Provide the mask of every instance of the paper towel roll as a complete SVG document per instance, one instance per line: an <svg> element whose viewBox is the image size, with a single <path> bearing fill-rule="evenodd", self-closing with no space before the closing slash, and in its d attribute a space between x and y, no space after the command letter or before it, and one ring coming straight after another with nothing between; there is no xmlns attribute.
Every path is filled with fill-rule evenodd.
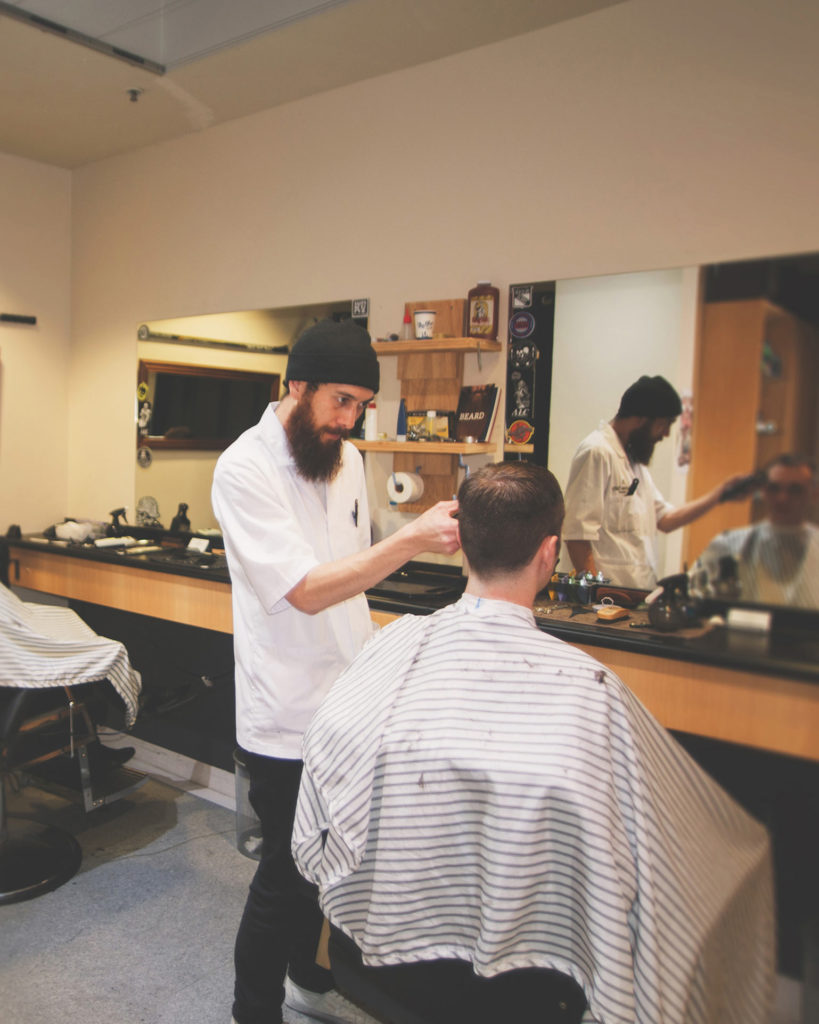
<svg viewBox="0 0 819 1024"><path fill-rule="evenodd" d="M402 504L419 500L423 494L424 486L422 478L417 474L405 472L395 472L387 479L387 491L389 502L397 504Z"/></svg>

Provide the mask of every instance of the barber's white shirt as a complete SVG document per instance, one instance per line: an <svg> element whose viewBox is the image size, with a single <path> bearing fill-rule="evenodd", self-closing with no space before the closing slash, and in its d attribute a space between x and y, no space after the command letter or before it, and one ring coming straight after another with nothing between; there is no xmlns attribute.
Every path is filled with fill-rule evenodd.
<svg viewBox="0 0 819 1024"><path fill-rule="evenodd" d="M311 616L297 610L284 597L313 567L368 548L370 541L370 523L362 461L354 446L345 442L341 469L330 484L308 482L296 471L284 430L271 403L260 420L223 453L216 465L212 493L213 509L222 530L231 578L235 664L237 740L243 748L262 755L300 759L302 734L323 696L371 635L372 625L366 599L362 594Z"/></svg>
<svg viewBox="0 0 819 1024"><path fill-rule="evenodd" d="M641 589L652 589L656 584L658 575L657 522L674 507L665 500L657 488L646 466L631 463L610 423L601 420L600 426L582 441L573 458L565 492L566 514L563 529L563 539L591 541L596 567L615 584Z"/></svg>

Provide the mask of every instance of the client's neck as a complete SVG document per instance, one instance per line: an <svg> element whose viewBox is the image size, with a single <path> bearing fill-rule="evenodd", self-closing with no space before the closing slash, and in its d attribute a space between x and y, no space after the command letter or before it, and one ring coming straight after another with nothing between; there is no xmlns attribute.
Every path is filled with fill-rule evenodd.
<svg viewBox="0 0 819 1024"><path fill-rule="evenodd" d="M534 603L535 597L539 589L531 578L531 574L524 569L517 573L486 578L470 573L465 589L466 593L479 598L510 602L531 609Z"/></svg>

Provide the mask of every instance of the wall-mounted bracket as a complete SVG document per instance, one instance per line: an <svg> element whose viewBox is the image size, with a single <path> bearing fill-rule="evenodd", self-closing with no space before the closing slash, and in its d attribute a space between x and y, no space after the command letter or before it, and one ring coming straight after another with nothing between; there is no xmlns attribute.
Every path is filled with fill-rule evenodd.
<svg viewBox="0 0 819 1024"><path fill-rule="evenodd" d="M34 316L10 314L6 313L0 313L0 323L6 323L32 325L36 325L38 319Z"/></svg>

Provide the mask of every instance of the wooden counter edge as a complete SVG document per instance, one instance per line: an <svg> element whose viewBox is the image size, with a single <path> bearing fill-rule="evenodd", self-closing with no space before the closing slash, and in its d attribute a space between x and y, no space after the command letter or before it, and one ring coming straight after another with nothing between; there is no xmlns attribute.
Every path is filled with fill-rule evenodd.
<svg viewBox="0 0 819 1024"><path fill-rule="evenodd" d="M121 564L60 556L55 556L53 552L13 547L11 583L23 588L207 629L232 633L231 587L229 583L178 574L153 571L125 561Z"/></svg>

